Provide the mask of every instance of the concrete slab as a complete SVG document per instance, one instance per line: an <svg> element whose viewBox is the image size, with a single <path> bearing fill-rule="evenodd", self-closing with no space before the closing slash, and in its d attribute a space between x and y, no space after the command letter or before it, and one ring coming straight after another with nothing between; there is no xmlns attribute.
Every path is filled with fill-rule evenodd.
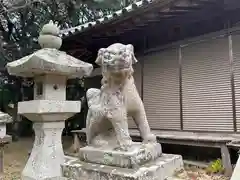
<svg viewBox="0 0 240 180"><path fill-rule="evenodd" d="M234 169L232 176L230 180L239 180L240 178L240 158L238 158L238 160Z"/></svg>

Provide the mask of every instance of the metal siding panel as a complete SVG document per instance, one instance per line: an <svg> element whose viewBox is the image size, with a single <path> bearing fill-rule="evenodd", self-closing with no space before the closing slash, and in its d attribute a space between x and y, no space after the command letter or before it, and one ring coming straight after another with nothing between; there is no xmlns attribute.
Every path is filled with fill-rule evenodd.
<svg viewBox="0 0 240 180"><path fill-rule="evenodd" d="M223 38L219 39L216 39L189 45L183 48L182 49L182 87L183 109L183 129L186 130L209 131L233 131L233 117L232 104L231 81L229 54L228 38Z"/></svg>
<svg viewBox="0 0 240 180"><path fill-rule="evenodd" d="M233 68L234 76L235 94L236 112L237 130L239 133L240 129L240 35L233 35L232 38L232 42L233 60Z"/></svg>
<svg viewBox="0 0 240 180"><path fill-rule="evenodd" d="M139 62L133 65L134 71L133 77L134 77L136 87L141 98L142 88L142 76L141 63Z"/></svg>
<svg viewBox="0 0 240 180"><path fill-rule="evenodd" d="M178 50L176 49L172 49L148 56L144 57L144 68L143 91L143 99L145 107L148 120L151 128L156 129L176 130L180 130L181 123L180 122L180 109L179 86L179 73Z"/></svg>
<svg viewBox="0 0 240 180"><path fill-rule="evenodd" d="M142 79L141 75L142 77L141 73L142 75L141 71L142 73L141 69L141 65L140 62L137 63L133 65L134 72L133 76L134 78L136 87L140 96L141 96ZM137 127L135 123L131 117L128 117L128 124L129 128L137 128Z"/></svg>

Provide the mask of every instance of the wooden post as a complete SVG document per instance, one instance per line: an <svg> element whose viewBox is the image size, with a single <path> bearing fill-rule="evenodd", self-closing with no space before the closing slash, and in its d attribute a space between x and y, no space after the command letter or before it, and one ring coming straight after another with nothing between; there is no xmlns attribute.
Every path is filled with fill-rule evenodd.
<svg viewBox="0 0 240 180"><path fill-rule="evenodd" d="M230 154L228 149L226 145L221 145L221 152L222 162L225 169L225 175L227 176L231 176L232 174L233 169L232 167Z"/></svg>
<svg viewBox="0 0 240 180"><path fill-rule="evenodd" d="M78 135L75 131L75 133L73 133L74 138L73 147L74 153L77 153L80 147L80 143L79 140Z"/></svg>
<svg viewBox="0 0 240 180"><path fill-rule="evenodd" d="M0 173L3 173L4 171L4 145L0 145Z"/></svg>

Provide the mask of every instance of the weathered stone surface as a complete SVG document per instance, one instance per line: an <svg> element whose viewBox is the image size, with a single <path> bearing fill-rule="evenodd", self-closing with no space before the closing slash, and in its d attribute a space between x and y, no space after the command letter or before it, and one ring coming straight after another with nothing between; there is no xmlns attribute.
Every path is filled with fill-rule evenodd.
<svg viewBox="0 0 240 180"><path fill-rule="evenodd" d="M45 178L42 180L69 180L67 178L63 177L54 177L50 178ZM20 180L35 180L37 179L27 177L23 177L25 178Z"/></svg>
<svg viewBox="0 0 240 180"><path fill-rule="evenodd" d="M60 178L62 174L61 170L60 165L64 163L64 154L62 146L61 135L62 135L62 131L65 125L64 121L60 122L56 122L38 123L34 123L33 127L35 132L35 140L31 154L24 169L22 173L22 180L45 180L48 178Z"/></svg>
<svg viewBox="0 0 240 180"><path fill-rule="evenodd" d="M170 177L177 171L183 169L183 164L182 157L178 155L164 154L154 161L145 164L137 168L132 169L128 168L122 168L110 166L107 166L99 164L88 163L80 161L76 158L66 157L66 161L62 168L64 176L71 180L164 180L169 177Z"/></svg>
<svg viewBox="0 0 240 180"><path fill-rule="evenodd" d="M37 75L48 74L52 74L65 76L69 78L81 78L84 76L89 76L93 70L93 66L89 63L86 63L69 55L62 51L58 50L62 44L62 40L57 34L59 31L58 27L51 21L43 27L38 40L40 45L43 48L39 50L30 55L24 57L15 61L9 63L6 65L9 74L18 76L27 77L33 77Z"/></svg>
<svg viewBox="0 0 240 180"><path fill-rule="evenodd" d="M6 136L6 125L7 123L11 123L12 121L12 117L8 114L4 113L0 111L0 138L2 138Z"/></svg>
<svg viewBox="0 0 240 180"><path fill-rule="evenodd" d="M13 121L11 116L8 114L4 113L0 111L0 124L4 124L11 123Z"/></svg>
<svg viewBox="0 0 240 180"><path fill-rule="evenodd" d="M81 103L80 101L76 101L56 100L46 100L42 99L44 100L35 100L19 102L18 105L18 113L23 115L29 119L34 122L36 121L37 122L42 121L40 122L52 121L65 120L77 113L78 113L81 108Z"/></svg>
<svg viewBox="0 0 240 180"><path fill-rule="evenodd" d="M238 160L234 169L232 176L230 180L239 180L240 178L240 158L238 158Z"/></svg>
<svg viewBox="0 0 240 180"><path fill-rule="evenodd" d="M150 143L146 144L138 143L133 143L131 147L126 151L121 151L115 150L111 147L106 147L96 148L91 146L87 146L79 149L79 159L83 161L93 163L105 165L121 167L126 168L134 168L144 164L145 163L155 159L159 157L162 153L161 145L158 143Z"/></svg>

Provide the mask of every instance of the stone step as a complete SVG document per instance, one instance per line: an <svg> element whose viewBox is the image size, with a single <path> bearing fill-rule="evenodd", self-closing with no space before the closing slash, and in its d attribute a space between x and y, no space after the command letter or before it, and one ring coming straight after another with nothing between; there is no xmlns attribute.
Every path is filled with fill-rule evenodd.
<svg viewBox="0 0 240 180"><path fill-rule="evenodd" d="M160 144L158 143L150 143L146 144L134 142L131 147L126 151L122 151L116 150L111 147L104 147L98 148L90 146L87 146L79 149L79 159L82 161L92 163L100 164L104 165L120 167L125 168L134 168L144 164L149 161L157 159L162 153L162 149Z"/></svg>
<svg viewBox="0 0 240 180"><path fill-rule="evenodd" d="M174 176L175 173L183 169L183 161L181 156L179 155L166 154L162 154L162 156L155 160L140 166L140 167L133 169L127 168L123 168L98 164L88 163L81 161L76 158L70 157L66 157L66 161L62 168L63 173L66 178L73 180L98 180L96 179L103 180L101 179L108 180L117 180L121 179L126 180L165 180Z"/></svg>

